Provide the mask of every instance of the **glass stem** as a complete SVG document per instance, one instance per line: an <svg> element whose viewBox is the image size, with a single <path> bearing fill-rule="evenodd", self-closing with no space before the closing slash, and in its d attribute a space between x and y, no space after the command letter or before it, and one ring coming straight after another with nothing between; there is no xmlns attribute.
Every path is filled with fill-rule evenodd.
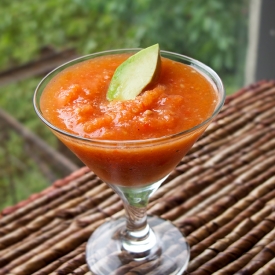
<svg viewBox="0 0 275 275"><path fill-rule="evenodd" d="M126 218L126 229L130 238L134 240L141 240L147 237L147 236L149 232L149 227L147 223L147 216L146 207L139 207L133 206L124 201L125 214Z"/></svg>
<svg viewBox="0 0 275 275"><path fill-rule="evenodd" d="M119 195L123 202L125 211L126 223L126 228L122 231L121 235L122 241L122 248L132 254L137 258L141 258L145 257L151 253L153 249L157 248L157 242L156 237L154 233L150 227L147 222L147 207L150 196L157 190L161 182L158 182L149 186L137 188L112 186L115 192Z"/></svg>
<svg viewBox="0 0 275 275"><path fill-rule="evenodd" d="M146 207L148 202L148 198L147 201L143 201L146 206L142 207L142 206L131 205L128 201L123 200L124 204L126 220L126 227L122 234L122 248L131 253L136 255L136 257L144 257L149 254L152 249L156 246L157 241L154 233L151 229L147 222L147 216Z"/></svg>

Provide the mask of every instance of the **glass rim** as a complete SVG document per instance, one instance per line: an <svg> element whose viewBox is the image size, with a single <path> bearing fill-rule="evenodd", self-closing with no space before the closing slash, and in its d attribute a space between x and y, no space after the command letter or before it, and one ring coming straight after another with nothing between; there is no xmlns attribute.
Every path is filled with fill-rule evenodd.
<svg viewBox="0 0 275 275"><path fill-rule="evenodd" d="M182 136L191 134L211 122L212 119L218 114L222 107L224 103L226 95L224 86L222 81L219 76L212 68L205 64L191 57L177 53L161 50L159 53L173 56L185 61L190 62L191 65L195 65L203 69L208 72L211 76L211 81L215 84L215 88L217 89L219 97L219 102L210 117L209 117L202 122L189 129L181 131L177 133L155 138L144 139L120 140L112 140L104 139L88 138L77 135L66 131L59 128L54 125L44 117L40 109L40 105L38 102L38 94L40 90L43 83L52 75L64 67L64 69L70 64L74 65L78 61L80 62L85 61L89 58L100 56L107 54L114 54L132 52L136 52L142 49L140 48L128 48L122 49L107 50L85 55L75 58L60 65L46 74L38 84L35 90L33 98L33 104L35 112L42 121L45 124L51 129L60 134L64 136L84 142L88 142L95 145L99 146L103 146L136 145L134 146L156 143L156 144L165 142L180 138ZM219 91L223 91L220 93Z"/></svg>

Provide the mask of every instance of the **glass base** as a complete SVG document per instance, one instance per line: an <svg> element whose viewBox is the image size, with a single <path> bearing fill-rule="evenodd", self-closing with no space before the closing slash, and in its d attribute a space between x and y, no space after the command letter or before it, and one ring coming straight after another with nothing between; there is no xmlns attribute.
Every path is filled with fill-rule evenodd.
<svg viewBox="0 0 275 275"><path fill-rule="evenodd" d="M88 242L86 250L86 260L91 271L96 275L114 275L135 274L165 275L172 274L182 274L186 269L188 264L190 253L189 245L187 243L181 232L170 222L154 216L148 216L148 222L152 230L155 234L156 240L156 245L151 249L142 253L130 253L122 247L122 238L126 223L125 217L116 220L112 220L103 224L93 233Z"/></svg>

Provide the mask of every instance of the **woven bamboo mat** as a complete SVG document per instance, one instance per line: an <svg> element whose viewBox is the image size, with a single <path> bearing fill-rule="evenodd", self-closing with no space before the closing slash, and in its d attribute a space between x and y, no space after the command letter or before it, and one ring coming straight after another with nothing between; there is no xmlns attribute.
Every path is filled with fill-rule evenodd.
<svg viewBox="0 0 275 275"><path fill-rule="evenodd" d="M227 98L224 108L205 133L153 197L148 208L148 212L170 220L184 232L191 247L191 259L187 273L194 275L275 274L275 166L275 81L262 81L246 88ZM73 174L56 182L49 188L12 207L3 210L0 216L0 274L33 274L37 275L60 274L82 274L91 275L85 262L85 244L91 233L107 219L123 215L122 204L116 195L90 171L86 168L82 168ZM130 274L143 274L138 272Z"/></svg>

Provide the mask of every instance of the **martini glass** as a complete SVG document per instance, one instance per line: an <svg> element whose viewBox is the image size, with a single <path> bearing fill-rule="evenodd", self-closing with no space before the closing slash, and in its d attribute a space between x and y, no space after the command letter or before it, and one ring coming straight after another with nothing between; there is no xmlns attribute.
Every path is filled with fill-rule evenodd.
<svg viewBox="0 0 275 275"><path fill-rule="evenodd" d="M123 218L115 219L111 218L93 232L87 243L86 254L86 261L91 271L96 275L111 274L182 274L188 264L190 252L188 244L179 229L170 222L155 216L147 216L146 209L150 197L155 192L181 160L195 142L203 133L211 121L217 114L223 105L225 93L221 79L212 69L200 62L189 57L174 53L161 51L162 56L188 65L203 74L216 89L218 96L217 104L211 116L201 123L191 129L163 137L144 140L101 140L84 138L67 132L55 126L45 118L40 107L40 100L46 85L61 71L74 64L101 56L125 53L135 53L140 49L127 49L123 50L112 50L89 55L73 60L57 68L48 74L39 84L34 95L34 104L35 110L39 117L66 146L73 152L92 170L117 193L123 202L125 213Z"/></svg>

